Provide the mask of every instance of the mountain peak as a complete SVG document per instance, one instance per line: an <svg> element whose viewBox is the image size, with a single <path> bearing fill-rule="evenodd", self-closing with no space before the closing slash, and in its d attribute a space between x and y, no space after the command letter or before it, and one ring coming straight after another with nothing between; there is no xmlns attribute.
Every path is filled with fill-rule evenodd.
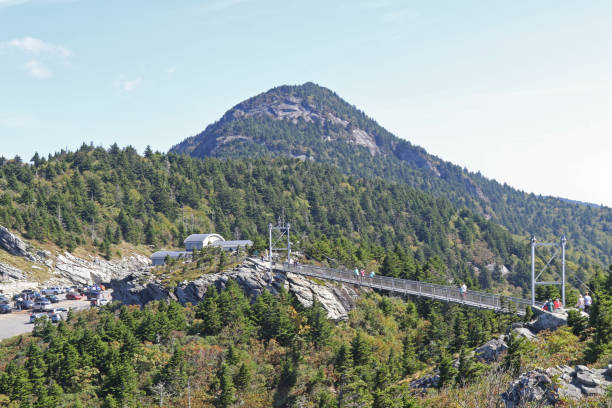
<svg viewBox="0 0 612 408"><path fill-rule="evenodd" d="M311 143L323 143L337 141L342 141L350 145L364 147L372 156L381 152L376 130L371 125L369 130L362 125L373 121L355 107L349 104L329 89L311 82L307 82L301 85L285 85L276 87L242 102L227 111L219 121L209 126L200 134L190 138L172 148L172 152L189 154L193 156L218 156L223 151L244 150L245 145L256 144L274 152L295 156L294 153L304 153L305 148L298 142L305 142L304 137L292 141L296 151L278 150L281 139L286 139L288 134L307 133ZM275 138L269 135L259 134L258 129L262 126L269 128L283 128L284 133L272 132Z"/></svg>

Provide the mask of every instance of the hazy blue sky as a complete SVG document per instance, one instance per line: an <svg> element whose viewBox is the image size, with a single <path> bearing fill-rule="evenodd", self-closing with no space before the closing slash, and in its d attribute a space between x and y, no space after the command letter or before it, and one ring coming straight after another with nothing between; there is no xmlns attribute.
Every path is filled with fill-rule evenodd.
<svg viewBox="0 0 612 408"><path fill-rule="evenodd" d="M147 144L161 151L202 130L238 102L275 86L312 81L332 89L394 133L441 157L526 191L612 205L612 3L607 1L389 1L362 0L340 1L179 0L171 1L101 0L0 0L0 155L30 159L35 151L46 154L67 147L75 150L81 143L133 145L141 152Z"/></svg>

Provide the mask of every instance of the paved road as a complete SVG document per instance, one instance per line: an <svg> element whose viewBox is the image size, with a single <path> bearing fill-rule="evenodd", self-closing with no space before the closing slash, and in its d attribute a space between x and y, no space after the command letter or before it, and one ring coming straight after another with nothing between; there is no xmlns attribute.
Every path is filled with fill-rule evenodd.
<svg viewBox="0 0 612 408"><path fill-rule="evenodd" d="M34 325L29 323L31 310L22 311L14 310L12 313L0 315L0 340L15 336L21 334L33 331ZM60 299L62 299L59 303L53 304L53 307L61 307L82 309L89 307L89 301L85 300L65 300L63 295L59 295Z"/></svg>

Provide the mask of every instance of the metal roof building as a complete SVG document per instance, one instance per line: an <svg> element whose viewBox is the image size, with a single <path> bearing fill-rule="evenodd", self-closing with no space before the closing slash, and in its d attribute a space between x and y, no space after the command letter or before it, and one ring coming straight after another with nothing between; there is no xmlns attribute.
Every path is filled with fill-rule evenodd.
<svg viewBox="0 0 612 408"><path fill-rule="evenodd" d="M206 246L210 245L215 242L221 241L225 241L221 235L212 233L214 234L193 234L187 237L184 242L187 251L192 251L195 249L201 249Z"/></svg>
<svg viewBox="0 0 612 408"><path fill-rule="evenodd" d="M191 256L191 252L181 251L168 251L163 250L155 252L151 256L153 266L163 265L165 264L165 260L167 256L173 259L186 258Z"/></svg>
<svg viewBox="0 0 612 408"><path fill-rule="evenodd" d="M241 248L251 247L254 243L250 240L234 240L232 241L216 241L211 244L211 246L219 247L225 251L235 251Z"/></svg>

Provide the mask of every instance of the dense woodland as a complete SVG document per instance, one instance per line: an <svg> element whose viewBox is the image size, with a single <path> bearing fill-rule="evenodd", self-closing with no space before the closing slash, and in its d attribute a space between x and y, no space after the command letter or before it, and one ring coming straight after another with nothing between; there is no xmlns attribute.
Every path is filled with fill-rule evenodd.
<svg viewBox="0 0 612 408"><path fill-rule="evenodd" d="M526 236L533 234L544 240L557 240L564 234L583 255L580 263L587 264L591 256L604 266L612 262L612 210L550 197L537 196L520 191L430 155L423 149L393 135L373 120L329 90L311 83L298 86L284 86L276 88L245 101L230 110L217 122L207 127L205 131L175 146L171 151L199 157L208 156L242 158L262 156L306 156L322 163L333 164L347 174L368 178L379 177L388 180L400 182L447 199L457 208L465 207L477 214L489 217L515 234ZM314 113L311 121L299 120L295 123L270 116L264 107L271 102L299 97L304 108ZM353 143L351 133L353 129L361 129L372 135L379 150L373 156L368 149ZM528 165L519 161L509 161L507 166ZM563 177L559 171L553 170L550 177ZM346 121L346 125L328 118L333 117ZM236 114L238 112L259 112L251 115ZM222 139L234 135L243 136L238 138Z"/></svg>
<svg viewBox="0 0 612 408"><path fill-rule="evenodd" d="M77 152L62 152L44 159L35 154L30 165L18 159L0 160L0 224L41 243L50 242L71 251L78 247L92 248L109 258L115 256L115 247L122 242L149 245L151 249L182 247L182 240L191 232L217 232L228 238L253 239L256 251L265 248L268 223L275 223L280 215L292 224L295 247L311 258L336 266L365 267L387 275L411 278L423 277L440 283L466 281L470 287L512 289L507 283L523 289L527 288L529 255L526 237L515 237L501 227L466 209L457 211L450 201L424 193L407 186L391 182L348 177L332 166L291 159L201 160L181 155L153 153L149 149L142 157L131 147L120 149L115 145L108 149L83 145ZM592 272L588 264L570 263L580 279L585 280ZM500 266L505 265L513 272L503 277ZM498 265L492 269L485 266L493 263Z"/></svg>
<svg viewBox="0 0 612 408"><path fill-rule="evenodd" d="M458 401L467 406L483 406L500 397L498 391L521 372L539 366L586 363L605 364L612 356L612 268L602 269L593 258L569 248L570 269L592 289L596 301L589 320L571 313L570 327L543 335L537 346L514 337L509 340L510 350L500 362L488 366L476 361L469 351L503 332L518 317L417 299L401 299L374 292L363 292L347 322L329 322L320 304L306 309L290 293L264 294L255 299L247 298L238 285L230 280L226 288L211 288L199 305L181 305L171 302L151 302L141 309L116 304L71 315L67 321L55 326L44 319L36 323L33 336L25 335L0 342L0 407L138 407L171 406L218 407L365 407L384 408L433 406L446 407ZM29 164L18 158L0 160L0 223L42 247L94 251L111 259L122 245L147 245L149 249L180 247L185 236L192 232L218 232L228 238L253 239L255 252L265 248L268 223L275 223L280 214L293 225L295 247L304 261L344 267L361 267L386 275L444 283L465 281L471 287L515 294L528 285L528 241L467 208L457 209L452 201L392 181L347 176L334 166L285 158L234 159L196 159L187 156L146 151L142 157L132 148L82 146L78 151L33 158ZM409 389L409 381L433 370L440 372L440 388L419 396ZM191 264L206 263L206 272L218 271L232 262L224 254L202 251ZM542 288L541 298L557 295L548 288ZM501 264L511 269L509 275L502 274Z"/></svg>
<svg viewBox="0 0 612 408"><path fill-rule="evenodd" d="M347 321L335 324L327 320L324 309L318 304L306 309L289 293L282 291L276 295L265 292L255 299L248 299L236 282L230 281L221 291L211 286L201 304L185 307L173 302L152 302L142 308L114 305L70 315L68 320L56 326L43 318L37 322L33 335L10 339L1 343L0 405L15 407L124 407L171 406L216 407L350 407L399 408L429 406L480 406L500 398L491 391L501 381L509 381L523 370L562 363L594 362L602 365L612 356L612 268L596 276L590 284L597 289L596 305L589 322L575 317L571 328L543 334L541 343L534 345L515 337L510 338L508 352L500 362L489 366L476 361L468 351L506 329L516 318L508 315L421 300L392 298L372 292L363 295ZM412 392L406 379L414 378L436 367L440 374L439 390L419 396Z"/></svg>

